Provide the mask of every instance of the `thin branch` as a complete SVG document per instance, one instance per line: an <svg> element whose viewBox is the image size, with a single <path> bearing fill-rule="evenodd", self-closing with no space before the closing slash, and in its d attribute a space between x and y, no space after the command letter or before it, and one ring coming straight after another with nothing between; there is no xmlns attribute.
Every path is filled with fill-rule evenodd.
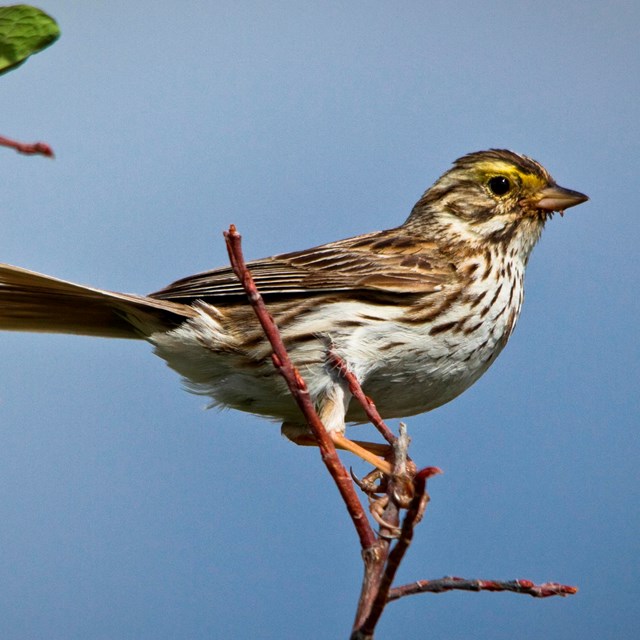
<svg viewBox="0 0 640 640"><path fill-rule="evenodd" d="M371 637L389 599L389 595L392 583L401 562L412 541L415 526L421 520L427 500L426 487L427 479L442 472L438 467L428 467L418 472L414 479L414 494L403 522L400 536L388 555L384 572L381 577L376 597L372 604L369 614L359 631L366 637L370 635Z"/></svg>
<svg viewBox="0 0 640 640"><path fill-rule="evenodd" d="M445 577L440 579L418 581L390 589L388 596L388 603L408 595L423 593L440 593L453 590L476 591L507 591L529 595L538 598L557 596L564 597L578 593L577 587L550 582L538 585L528 580L499 581L466 579L458 577Z"/></svg>
<svg viewBox="0 0 640 640"><path fill-rule="evenodd" d="M389 552L390 540L380 537L373 547L363 550L362 555L364 566L364 574L350 640L368 640L373 637L373 631L364 631L364 626L369 618L372 607L378 593L379 587ZM385 511L385 516L392 520L391 515Z"/></svg>
<svg viewBox="0 0 640 640"><path fill-rule="evenodd" d="M338 369L343 378L347 381L351 394L359 401L371 423L375 426L383 437L392 445L395 443L396 438L392 431L387 426L378 412L373 400L364 393L356 377L350 370L342 358L331 349L328 354L329 362Z"/></svg>
<svg viewBox="0 0 640 640"><path fill-rule="evenodd" d="M24 143L0 136L0 146L4 146L12 148L20 153L28 155L41 155L52 158L54 157L54 153L51 147L47 144L42 142L30 143Z"/></svg>
<svg viewBox="0 0 640 640"><path fill-rule="evenodd" d="M235 225L231 225L228 232L224 233L232 268L245 290L256 315L273 349L272 359L276 368L284 378L294 399L300 408L317 441L323 460L335 482L351 517L360 540L361 548L366 549L372 547L376 541L376 537L354 488L349 475L339 459L334 445L316 411L304 381L290 359L272 316L267 309L244 260L241 245L241 237L236 230Z"/></svg>
<svg viewBox="0 0 640 640"><path fill-rule="evenodd" d="M412 479L407 472L407 452L410 440L406 433L406 428L401 424L400 437L396 438L393 446L394 452L394 465L393 472L387 480L386 495L380 500L385 506L381 516L376 516L376 510L372 509L372 514L380 526L379 538L375 547L363 553L364 569L364 577L351 635L351 640L367 640L372 637L378 620L386 604L386 590L381 599L380 590L388 566L391 541L398 536L401 504L406 504L406 492L412 489ZM359 383L354 378L355 384L359 387Z"/></svg>

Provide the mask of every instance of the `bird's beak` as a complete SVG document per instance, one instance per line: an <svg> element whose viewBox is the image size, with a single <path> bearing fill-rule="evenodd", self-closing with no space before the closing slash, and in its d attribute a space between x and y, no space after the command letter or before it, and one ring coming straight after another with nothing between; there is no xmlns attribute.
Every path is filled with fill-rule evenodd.
<svg viewBox="0 0 640 640"><path fill-rule="evenodd" d="M534 198L535 206L540 209L551 212L557 211L562 212L568 208L582 203L588 200L588 196L579 192L561 187L557 185L553 185L540 190Z"/></svg>

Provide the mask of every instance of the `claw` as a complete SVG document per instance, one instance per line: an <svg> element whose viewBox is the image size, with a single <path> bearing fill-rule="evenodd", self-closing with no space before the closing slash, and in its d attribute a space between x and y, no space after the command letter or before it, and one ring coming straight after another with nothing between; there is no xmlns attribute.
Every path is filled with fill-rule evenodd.
<svg viewBox="0 0 640 640"><path fill-rule="evenodd" d="M393 487L393 498L395 503L402 509L407 509L411 503L415 494L413 480L410 476L404 476L403 477L395 479Z"/></svg>
<svg viewBox="0 0 640 640"><path fill-rule="evenodd" d="M375 470L369 473L362 479L355 475L352 468L349 469L352 480L371 500L373 496L377 500L377 496L385 491L385 477L383 473L377 470Z"/></svg>
<svg viewBox="0 0 640 640"><path fill-rule="evenodd" d="M377 509L371 509L371 514L374 520L380 525L381 529L380 536L386 538L391 539L395 539L400 537L401 532L401 528L394 524L388 522L378 513ZM386 530L384 534L382 532L383 529Z"/></svg>
<svg viewBox="0 0 640 640"><path fill-rule="evenodd" d="M359 478L354 472L352 467L349 467L349 472L352 479L355 484L362 490L364 490L364 481Z"/></svg>

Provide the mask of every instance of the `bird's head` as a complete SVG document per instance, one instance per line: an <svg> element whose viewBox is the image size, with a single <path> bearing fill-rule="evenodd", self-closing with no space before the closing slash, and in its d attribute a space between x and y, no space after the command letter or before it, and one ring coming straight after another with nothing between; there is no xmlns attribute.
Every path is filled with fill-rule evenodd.
<svg viewBox="0 0 640 640"><path fill-rule="evenodd" d="M546 220L555 213L589 200L585 194L558 186L545 168L531 158L506 150L493 149L469 154L455 161L453 167L437 180L415 206L406 224L418 227L423 226L428 233L472 244L489 242L510 243L515 241L523 244L523 250L527 256L537 240Z"/></svg>

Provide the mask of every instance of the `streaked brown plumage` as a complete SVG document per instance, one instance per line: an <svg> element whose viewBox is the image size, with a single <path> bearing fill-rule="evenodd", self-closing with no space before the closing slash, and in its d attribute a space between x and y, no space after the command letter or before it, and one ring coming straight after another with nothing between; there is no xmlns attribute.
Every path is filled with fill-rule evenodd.
<svg viewBox="0 0 640 640"><path fill-rule="evenodd" d="M504 347L515 326L523 298L523 280L526 263L547 219L554 213L587 200L583 194L558 187L543 167L527 157L503 150L490 150L461 157L420 199L404 224L396 228L335 242L315 248L255 261L248 265L278 325L295 364L300 368L329 431L342 431L346 423L365 419L359 406L351 402L347 387L327 361L329 345L346 361L384 417L401 417L429 410L454 398L482 375ZM0 268L0 329L60 332L145 339L185 379L190 390L212 397L214 405L231 407L281 420L293 438L306 430L284 384L271 365L269 347L238 282L228 267L184 278L147 297L107 292L64 282L3 264Z"/></svg>

